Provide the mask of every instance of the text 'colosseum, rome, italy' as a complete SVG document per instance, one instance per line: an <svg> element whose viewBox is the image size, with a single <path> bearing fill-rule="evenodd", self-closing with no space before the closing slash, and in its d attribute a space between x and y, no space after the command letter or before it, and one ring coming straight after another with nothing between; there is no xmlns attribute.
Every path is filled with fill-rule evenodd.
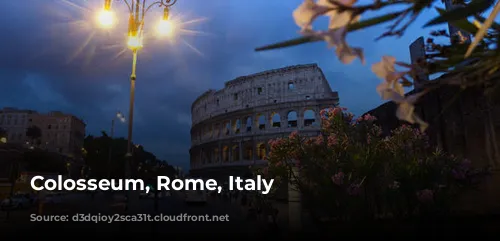
<svg viewBox="0 0 500 241"><path fill-rule="evenodd" d="M315 64L291 66L262 72L242 77L226 82L224 88L220 90L209 90L197 98L192 105L192 117L190 161L192 175L202 177L221 178L227 173L246 175L251 165L266 165L266 156L269 151L268 141L275 138L287 136L294 131L299 131L301 135L314 136L320 135L320 110L337 106L339 102L338 93L332 90L321 69Z"/></svg>

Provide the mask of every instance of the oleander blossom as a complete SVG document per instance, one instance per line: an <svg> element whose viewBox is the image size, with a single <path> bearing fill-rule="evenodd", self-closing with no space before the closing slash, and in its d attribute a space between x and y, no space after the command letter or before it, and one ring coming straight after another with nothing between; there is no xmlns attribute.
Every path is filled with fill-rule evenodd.
<svg viewBox="0 0 500 241"><path fill-rule="evenodd" d="M423 189L425 190L418 191L417 194L417 198L419 202L428 204L433 202L434 200L434 193L432 190L428 189Z"/></svg>
<svg viewBox="0 0 500 241"><path fill-rule="evenodd" d="M337 139L334 135L330 135L329 137L328 135L327 142L328 147L333 147L337 145L338 144L338 140Z"/></svg>
<svg viewBox="0 0 500 241"><path fill-rule="evenodd" d="M281 138L276 138L278 139L273 139L268 142L270 146L272 149L276 148L284 143L284 140Z"/></svg>
<svg viewBox="0 0 500 241"><path fill-rule="evenodd" d="M324 138L321 134L319 137L318 135L315 139L314 143L317 145L323 145L324 143Z"/></svg>
<svg viewBox="0 0 500 241"><path fill-rule="evenodd" d="M335 48L336 55L343 64L350 64L354 59L359 58L364 64L364 57L362 48L350 47L347 43L345 39L347 33L347 27L348 25L359 21L360 17L359 15L355 15L351 10L339 11L339 6L336 4L327 0L320 0L316 1L312 0L306 0L292 13L296 24L301 28L301 34L326 41L329 48ZM314 31L312 28L312 24L320 15L324 15L330 18L328 30L324 31ZM350 7L356 3L356 0L338 0L338 3L343 6Z"/></svg>
<svg viewBox="0 0 500 241"><path fill-rule="evenodd" d="M344 178L345 176L343 172L338 172L338 173L332 176L331 178L333 183L340 186L341 185L343 184Z"/></svg>
<svg viewBox="0 0 500 241"><path fill-rule="evenodd" d="M377 76L383 80L382 83L377 86L377 91L383 100L390 100L398 104L398 108L396 112L398 119L406 121L412 124L418 124L423 132L428 126L428 124L418 117L414 112L414 103L425 93L421 92L410 96L405 96L403 85L398 80L408 81L405 76L413 71L412 66L401 62L397 62L395 58L391 56L383 56L381 61L372 65L372 70ZM397 71L395 67L397 65L407 69L404 71Z"/></svg>

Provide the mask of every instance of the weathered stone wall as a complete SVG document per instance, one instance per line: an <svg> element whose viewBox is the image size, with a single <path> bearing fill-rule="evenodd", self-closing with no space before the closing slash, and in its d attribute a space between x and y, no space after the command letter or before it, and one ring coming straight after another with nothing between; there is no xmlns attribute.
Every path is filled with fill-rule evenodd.
<svg viewBox="0 0 500 241"><path fill-rule="evenodd" d="M229 172L236 166L267 165L265 160L270 150L268 140L280 137L287 136L294 131L300 131L301 135L318 136L320 129L320 110L337 106L339 100L338 93L333 91L320 68L316 64L292 66L268 71L238 78L226 83L223 89L216 91L211 90L198 97L192 105L192 118L190 160L192 174L202 175L205 169L207 174L218 168Z"/></svg>
<svg viewBox="0 0 500 241"><path fill-rule="evenodd" d="M471 160L474 166L479 167L490 166L495 170L499 170L500 166L500 101L497 93L485 96L483 89L471 88L464 90L458 87L446 86L424 95L416 105L416 113L431 125L427 131L432 145L439 147L447 152L463 156ZM494 172L480 188L479 192L475 191L464 197L463 209L476 212L500 212L500 173ZM393 103L386 103L368 112L377 118L385 133L387 133L402 123L394 116L397 106Z"/></svg>
<svg viewBox="0 0 500 241"><path fill-rule="evenodd" d="M310 64L306 65L299 65L276 69L237 78L233 80L226 82L224 88L220 90L209 90L197 98L192 105L192 123L194 125L202 121L224 113L233 112L258 106L295 101L303 101L311 99L317 99L338 98L337 93L332 91L321 70L316 64Z"/></svg>

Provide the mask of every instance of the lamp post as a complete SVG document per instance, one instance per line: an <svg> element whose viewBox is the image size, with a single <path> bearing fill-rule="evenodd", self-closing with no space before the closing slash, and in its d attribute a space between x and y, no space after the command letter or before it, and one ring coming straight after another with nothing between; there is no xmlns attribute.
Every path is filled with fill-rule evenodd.
<svg viewBox="0 0 500 241"><path fill-rule="evenodd" d="M169 21L169 13L170 7L174 5L178 0L157 0L148 5L147 4L148 0L115 0L116 2L120 1L126 4L129 11L128 32L128 39L127 43L128 47L132 52L132 69L130 77L130 100L129 105L127 149L125 171L125 177L130 178L131 174L132 154L133 148L132 144L134 104L135 95L136 73L136 68L138 51L143 47L144 28L145 22L145 16L152 7L163 7L163 17L158 25L157 29L161 35L172 35L174 28L173 23ZM104 7L97 17L101 27L108 28L113 26L115 21L115 17L112 11L112 0L104 0ZM127 204L131 202L130 192L128 192Z"/></svg>
<svg viewBox="0 0 500 241"><path fill-rule="evenodd" d="M110 138L109 152L108 163L108 177L111 178L112 156L112 150L114 134L115 121L117 120L121 122L121 123L125 123L127 121L121 112L117 112L115 116L113 117L111 121Z"/></svg>

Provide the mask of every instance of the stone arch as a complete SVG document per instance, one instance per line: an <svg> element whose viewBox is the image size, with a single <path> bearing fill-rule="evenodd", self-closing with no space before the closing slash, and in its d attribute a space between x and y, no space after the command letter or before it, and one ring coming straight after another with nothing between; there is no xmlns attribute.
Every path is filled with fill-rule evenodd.
<svg viewBox="0 0 500 241"><path fill-rule="evenodd" d="M257 120L257 125L259 129L260 130L265 130L266 124L266 118L264 114L259 114Z"/></svg>
<svg viewBox="0 0 500 241"><path fill-rule="evenodd" d="M304 127L311 126L315 125L316 120L315 111L310 109L306 109L304 112Z"/></svg>
<svg viewBox="0 0 500 241"><path fill-rule="evenodd" d="M244 160L253 160L253 147L251 141L250 143L246 143L244 146L244 150L243 157Z"/></svg>
<svg viewBox="0 0 500 241"><path fill-rule="evenodd" d="M232 150L232 160L230 161L235 162L239 161L239 149L240 149L238 145L233 145Z"/></svg>
<svg viewBox="0 0 500 241"><path fill-rule="evenodd" d="M260 143L258 144L257 145L257 159L260 160L264 160L266 159L267 151L266 144L264 143Z"/></svg>
<svg viewBox="0 0 500 241"><path fill-rule="evenodd" d="M246 119L246 130L247 132L251 132L252 130L252 126L253 124L251 115L250 117L249 115Z"/></svg>
<svg viewBox="0 0 500 241"><path fill-rule="evenodd" d="M297 127L298 121L298 117L297 112L292 110L287 113L287 127L292 128L293 128Z"/></svg>
<svg viewBox="0 0 500 241"><path fill-rule="evenodd" d="M213 151L213 158L212 158L214 161L214 163L219 163L220 161L220 152L219 148L215 148Z"/></svg>
<svg viewBox="0 0 500 241"><path fill-rule="evenodd" d="M231 125L230 121L225 121L224 124L224 135L230 135L231 131Z"/></svg>
<svg viewBox="0 0 500 241"><path fill-rule="evenodd" d="M207 135L205 135L209 138L212 138L213 136L213 125L209 124L211 125L208 125L207 130Z"/></svg>
<svg viewBox="0 0 500 241"><path fill-rule="evenodd" d="M240 119L236 119L234 122L233 127L234 133L236 134L240 133L241 125L241 121Z"/></svg>
<svg viewBox="0 0 500 241"><path fill-rule="evenodd" d="M219 137L221 132L221 125L220 123L216 123L214 126L214 137Z"/></svg>
<svg viewBox="0 0 500 241"><path fill-rule="evenodd" d="M229 148L228 146L224 146L222 150L222 162L227 163L225 162L229 162Z"/></svg>
<svg viewBox="0 0 500 241"><path fill-rule="evenodd" d="M279 113L275 112L273 114L272 112L271 119L271 126L277 128L281 127L281 117Z"/></svg>

